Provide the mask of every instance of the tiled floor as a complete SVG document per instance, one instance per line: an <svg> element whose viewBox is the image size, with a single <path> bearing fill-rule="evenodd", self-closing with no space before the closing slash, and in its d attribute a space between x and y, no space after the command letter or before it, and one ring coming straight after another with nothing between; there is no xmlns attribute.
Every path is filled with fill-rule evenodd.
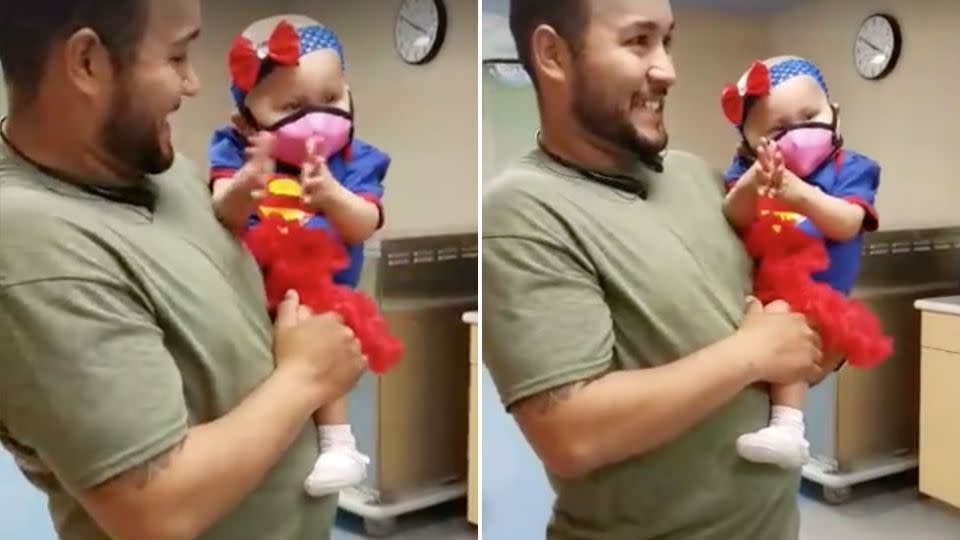
<svg viewBox="0 0 960 540"><path fill-rule="evenodd" d="M466 521L466 505L462 502L457 502L420 513L403 517L398 520L395 534L386 538L390 540L474 540L478 538L477 529ZM362 521L354 516L341 512L334 535L332 540L358 540L370 538L364 534Z"/></svg>
<svg viewBox="0 0 960 540"><path fill-rule="evenodd" d="M918 494L915 475L906 475L853 488L853 498L845 504L836 506L828 505L820 500L816 486L804 485L800 504L802 519L801 540L960 540L960 511L951 508Z"/></svg>

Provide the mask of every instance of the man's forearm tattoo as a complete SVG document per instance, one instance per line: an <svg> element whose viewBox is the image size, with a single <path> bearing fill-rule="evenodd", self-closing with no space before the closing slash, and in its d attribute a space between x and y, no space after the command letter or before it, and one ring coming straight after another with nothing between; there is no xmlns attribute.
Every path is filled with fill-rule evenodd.
<svg viewBox="0 0 960 540"><path fill-rule="evenodd" d="M171 449L155 458L128 471L123 476L134 485L137 490L144 490L150 483L155 478L165 470L169 468L171 464L182 451L186 443L186 437Z"/></svg>
<svg viewBox="0 0 960 540"><path fill-rule="evenodd" d="M549 413L560 404L571 399L577 393L587 386L606 375L604 372L603 374L569 384L557 387L532 398L530 403L535 406L538 413L544 415Z"/></svg>

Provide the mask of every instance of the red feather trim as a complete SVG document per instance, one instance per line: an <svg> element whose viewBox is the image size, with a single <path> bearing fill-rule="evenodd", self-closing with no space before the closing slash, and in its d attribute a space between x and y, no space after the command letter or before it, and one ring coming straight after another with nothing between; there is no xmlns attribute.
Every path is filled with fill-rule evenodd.
<svg viewBox="0 0 960 540"><path fill-rule="evenodd" d="M263 271L269 311L273 314L288 290L297 290L302 304L316 313L335 312L341 315L357 337L372 372L379 374L387 372L398 363L403 353L402 343L390 334L386 323L372 300L362 293L334 283L333 276L349 264L347 253L333 237L323 230L302 228L297 222L288 222L276 217L270 217L248 230L243 240Z"/></svg>
<svg viewBox="0 0 960 540"><path fill-rule="evenodd" d="M804 314L820 331L824 350L843 354L850 365L865 368L873 367L886 359L892 352L892 340L883 334L880 323L872 313L858 301L846 297L826 284L814 282L811 275L828 268L829 260L822 242L771 215L759 217L746 233L745 239L748 252L757 260L754 276L754 295L764 304L777 300L785 301L793 311Z"/></svg>

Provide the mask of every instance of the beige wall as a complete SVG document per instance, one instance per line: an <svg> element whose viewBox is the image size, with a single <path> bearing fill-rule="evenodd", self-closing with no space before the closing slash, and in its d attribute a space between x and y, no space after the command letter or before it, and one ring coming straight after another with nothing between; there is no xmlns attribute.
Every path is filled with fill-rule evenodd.
<svg viewBox="0 0 960 540"><path fill-rule="evenodd" d="M477 228L477 171L478 149L477 126L477 46L478 4L476 0L446 0L449 24L444 48L432 62L423 66L408 66L399 59L393 46L394 20L400 0L339 1L293 0L293 9L323 21L337 31L345 49L348 79L354 91L357 109L358 135L388 152L394 158L386 185L387 235L458 232L475 232Z"/></svg>
<svg viewBox="0 0 960 540"><path fill-rule="evenodd" d="M882 227L886 229L960 224L960 153L958 149L960 121L960 101L955 97L960 86L960 61L953 45L960 13L960 3L953 0L843 0L813 0L776 17L769 37L772 51L797 53L814 58L823 71L833 98L841 104L841 124L847 145L877 159L883 167L878 205ZM859 78L854 69L851 52L857 27L863 18L876 11L887 11L898 17L904 36L904 48L897 68L882 81L866 81Z"/></svg>
<svg viewBox="0 0 960 540"><path fill-rule="evenodd" d="M232 0L228 2L205 2L204 27L200 40L193 49L193 59L202 83L200 96L184 102L174 121L174 140L178 149L206 169L206 149L212 130L227 122L232 111L226 62L227 49L234 35L257 18L293 11L311 16L334 28L344 44L350 82L354 90L358 115L357 136L388 152L394 160L386 181L385 205L387 216L385 236L477 231L477 6L476 0L447 0L449 24L445 46L433 62L419 68L405 65L393 50L393 22L400 0L368 0L364 2L329 0L286 0L268 3L261 0ZM0 114L5 110L6 101L0 89Z"/></svg>
<svg viewBox="0 0 960 540"><path fill-rule="evenodd" d="M677 25L674 42L674 56L677 72L677 81L667 98L665 119L671 138L671 147L693 150L718 167L725 167L729 164L738 141L735 130L724 119L720 107L720 95L722 87L729 82L734 82L747 65L763 51L766 44L764 34L756 29L761 26L763 19L734 15L721 15L711 11L697 10L677 10L675 14Z"/></svg>

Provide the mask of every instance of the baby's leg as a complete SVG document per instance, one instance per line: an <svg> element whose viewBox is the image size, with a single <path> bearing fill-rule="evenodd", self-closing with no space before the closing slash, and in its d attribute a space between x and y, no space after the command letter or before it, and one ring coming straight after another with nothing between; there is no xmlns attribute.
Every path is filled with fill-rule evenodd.
<svg viewBox="0 0 960 540"><path fill-rule="evenodd" d="M809 460L809 446L804 435L804 426L803 407L808 389L808 385L802 382L789 385L772 385L770 390L772 406L771 420L768 426L756 432L743 435L737 439L737 448L741 457L753 462L774 464L786 468L800 468Z"/></svg>
<svg viewBox="0 0 960 540"><path fill-rule="evenodd" d="M318 427L321 453L305 483L305 489L312 496L322 496L338 492L344 488L356 485L366 478L366 466L369 462L369 458L358 451L347 416L347 403L345 397L320 409L313 415Z"/></svg>

